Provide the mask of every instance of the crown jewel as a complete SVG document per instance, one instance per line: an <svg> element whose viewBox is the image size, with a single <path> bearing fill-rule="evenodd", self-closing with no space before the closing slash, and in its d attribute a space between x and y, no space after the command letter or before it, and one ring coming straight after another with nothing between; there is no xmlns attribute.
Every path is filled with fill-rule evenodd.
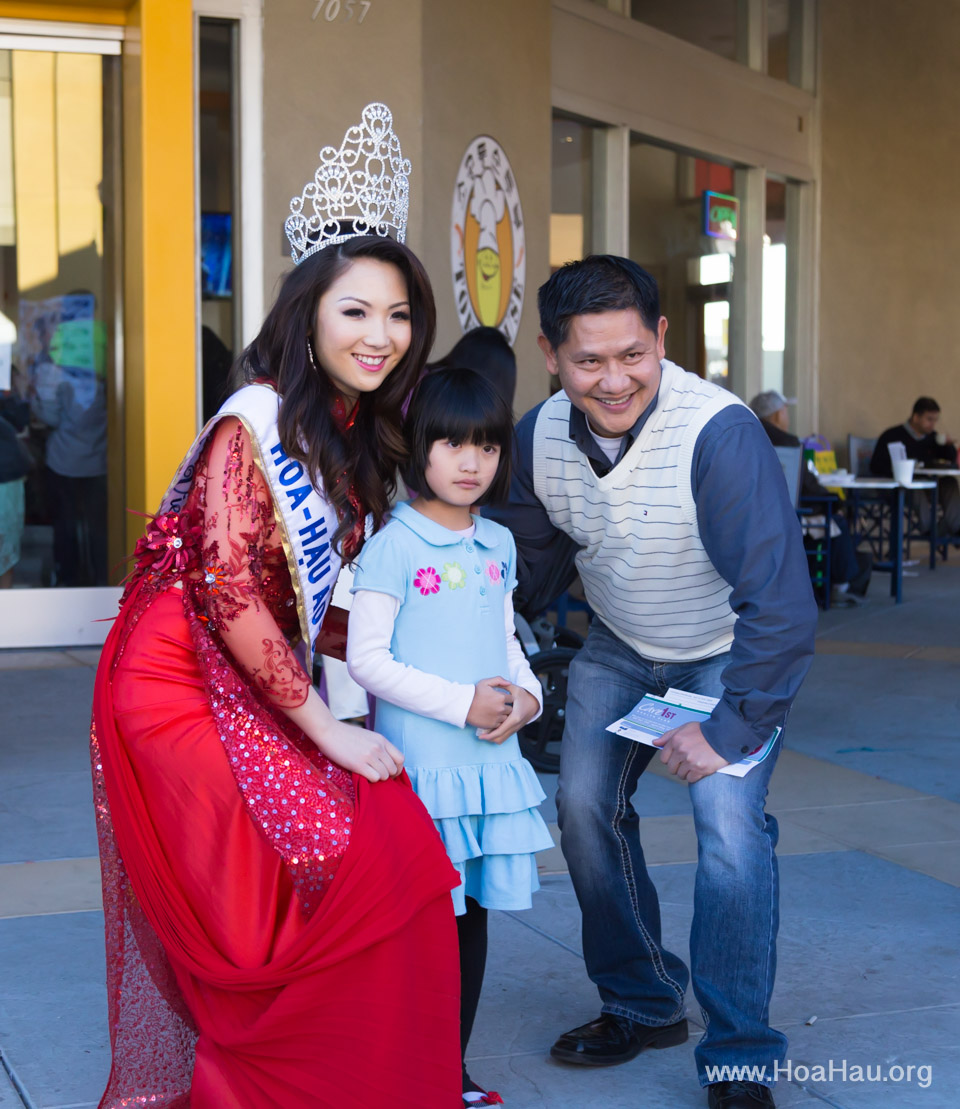
<svg viewBox="0 0 960 1109"><path fill-rule="evenodd" d="M327 246L337 244L357 235L393 236L400 242L404 242L408 215L410 161L402 157L399 140L392 128L392 112L383 103L371 103L363 109L361 123L348 128L339 149L327 145L320 152L320 164L301 194L291 200L291 214L283 224L291 246L291 256L296 264Z"/></svg>

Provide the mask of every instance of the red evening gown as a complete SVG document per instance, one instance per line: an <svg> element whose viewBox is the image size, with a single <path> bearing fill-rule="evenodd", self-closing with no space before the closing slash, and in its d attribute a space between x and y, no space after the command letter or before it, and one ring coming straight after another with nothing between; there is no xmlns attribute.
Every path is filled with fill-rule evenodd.
<svg viewBox="0 0 960 1109"><path fill-rule="evenodd" d="M92 749L106 921L108 998L113 1065L101 1108L154 1105L182 1109L303 1109L402 1106L449 1109L460 1105L458 944L449 890L457 881L427 814L404 778L373 785L327 761L281 710L305 701L310 681L288 642L297 630L297 608L269 492L239 423L225 418L207 441L187 503L179 514L157 517L138 546L138 565L103 653L95 686Z"/></svg>

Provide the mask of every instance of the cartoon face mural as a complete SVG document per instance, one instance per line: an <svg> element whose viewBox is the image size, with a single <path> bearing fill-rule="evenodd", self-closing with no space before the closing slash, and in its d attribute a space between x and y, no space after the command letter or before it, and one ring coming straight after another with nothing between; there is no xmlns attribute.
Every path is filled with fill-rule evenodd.
<svg viewBox="0 0 960 1109"><path fill-rule="evenodd" d="M523 215L515 180L507 157L497 142L489 136L479 136L470 143L460 164L454 192L451 222L451 256L454 290L458 314L463 332L480 325L500 328L510 343L515 339L522 312L525 276L525 251Z"/></svg>

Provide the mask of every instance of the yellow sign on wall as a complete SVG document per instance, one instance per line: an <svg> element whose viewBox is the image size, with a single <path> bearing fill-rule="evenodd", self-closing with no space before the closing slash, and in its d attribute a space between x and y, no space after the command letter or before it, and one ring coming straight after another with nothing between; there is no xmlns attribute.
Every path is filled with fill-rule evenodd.
<svg viewBox="0 0 960 1109"><path fill-rule="evenodd" d="M512 343L518 331L522 312L525 280L525 243L523 214L515 178L505 152L493 138L484 135L476 138L468 146L458 170L453 199L451 223L451 256L455 299L461 327L465 332L477 326L497 327Z"/></svg>

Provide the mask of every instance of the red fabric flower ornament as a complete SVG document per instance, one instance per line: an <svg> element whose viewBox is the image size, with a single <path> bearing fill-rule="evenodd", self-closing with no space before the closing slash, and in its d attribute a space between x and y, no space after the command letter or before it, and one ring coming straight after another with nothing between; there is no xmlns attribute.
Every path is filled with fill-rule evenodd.
<svg viewBox="0 0 960 1109"><path fill-rule="evenodd" d="M162 574L168 571L183 573L195 559L202 528L198 520L188 518L178 513L164 513L150 519L144 535L136 544L134 556L138 565L149 565L153 574Z"/></svg>

